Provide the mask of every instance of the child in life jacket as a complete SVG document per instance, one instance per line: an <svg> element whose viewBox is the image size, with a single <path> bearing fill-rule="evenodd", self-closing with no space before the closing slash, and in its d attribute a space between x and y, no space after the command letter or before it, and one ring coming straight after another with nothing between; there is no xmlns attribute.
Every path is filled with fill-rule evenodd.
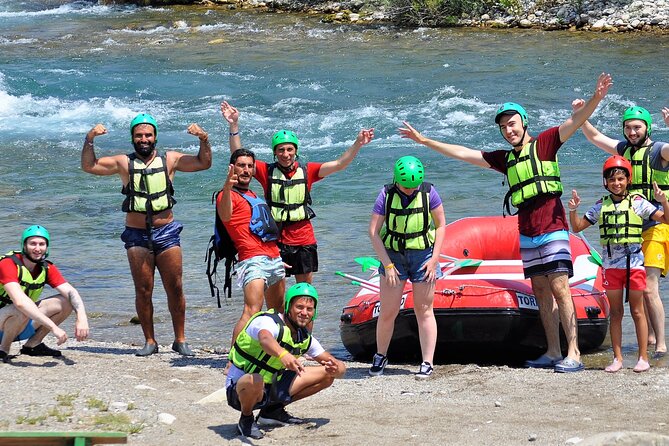
<svg viewBox="0 0 669 446"><path fill-rule="evenodd" d="M629 301L630 309L635 326L640 358L632 371L643 372L650 368L647 352L648 328L643 305L643 291L646 286L646 277L643 254L641 249L643 221L651 219L663 223L669 223L669 206L665 193L653 182L655 198L662 206L662 210L657 208L640 195L627 193L632 180L632 166L626 158L616 155L608 158L603 167L603 186L611 193L598 200L582 217L576 213L581 201L576 190L572 190L572 196L568 203L570 223L573 231L578 232L594 224L599 224L602 248L603 284L611 306L610 317L610 333L614 355L613 362L605 368L606 372L613 373L623 369L622 345L623 289L627 291L625 302Z"/></svg>

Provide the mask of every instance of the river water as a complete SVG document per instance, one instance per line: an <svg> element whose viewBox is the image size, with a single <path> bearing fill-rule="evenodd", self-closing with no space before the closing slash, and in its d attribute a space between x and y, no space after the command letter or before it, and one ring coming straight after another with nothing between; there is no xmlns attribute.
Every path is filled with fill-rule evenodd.
<svg viewBox="0 0 669 446"><path fill-rule="evenodd" d="M134 312L134 293L120 236L123 226L119 178L91 176L80 171L80 152L85 134L95 123L105 123L110 133L95 140L98 156L130 151L128 123L137 112L153 113L159 123L159 148L175 148L195 154L198 141L184 131L194 121L209 132L214 152L214 166L205 172L176 175L177 204L174 214L186 226L182 234L189 343L198 348L225 348L241 307L241 291L235 290L233 302L219 310L209 294L203 258L214 220L210 194L221 186L228 156L226 127L219 114L219 103L226 99L241 110L242 141L262 159L271 160L269 143L272 133L281 127L295 130L300 138L302 160L323 161L337 158L353 141L360 127L375 127L376 137L346 170L315 185L313 192L321 267L315 283L322 296L316 335L330 348L344 355L337 328L341 309L356 290L333 274L338 270L357 273L352 258L373 253L365 232L371 207L380 187L390 180L393 160L407 154L419 156L426 166L427 179L435 184L443 198L448 222L469 215L499 215L504 191L500 175L442 157L397 136L397 127L406 119L428 136L486 150L506 147L493 122L493 113L502 101L520 102L529 110L531 133L562 123L569 116L571 99L590 96L600 71L611 72L615 84L591 121L608 135L620 137L620 113L633 103L649 108L655 121L654 140L669 140L669 132L661 119L669 73L666 61L668 40L663 36L591 34L527 30L407 29L324 24L304 15L239 12L201 7L142 8L67 1L0 1L0 146L4 156L0 168L0 247L6 251L17 248L19 234L27 224L44 224L52 233L51 257L83 295L91 318L93 339L142 343L141 328L127 323ZM587 143L579 132L559 152L566 189L577 188L587 204L602 195L600 173L605 154ZM166 344L173 338L163 290L158 282L155 295L157 340ZM626 317L624 345L631 352L636 346L630 317ZM666 281L662 283L663 295L669 290Z"/></svg>

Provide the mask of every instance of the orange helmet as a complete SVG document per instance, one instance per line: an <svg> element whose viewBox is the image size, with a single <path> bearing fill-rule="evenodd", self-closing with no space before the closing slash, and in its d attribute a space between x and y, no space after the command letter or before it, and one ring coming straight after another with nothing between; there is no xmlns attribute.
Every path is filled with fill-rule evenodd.
<svg viewBox="0 0 669 446"><path fill-rule="evenodd" d="M628 173L628 178L630 183L632 180L632 174L633 170L630 161L624 157L619 155L613 155L606 160L603 166L603 183L606 188L606 175L608 171L614 168L620 168L624 170Z"/></svg>

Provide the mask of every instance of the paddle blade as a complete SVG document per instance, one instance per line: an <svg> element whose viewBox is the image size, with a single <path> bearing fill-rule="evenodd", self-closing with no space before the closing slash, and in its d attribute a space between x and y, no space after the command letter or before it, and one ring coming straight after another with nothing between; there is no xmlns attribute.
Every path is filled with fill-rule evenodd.
<svg viewBox="0 0 669 446"><path fill-rule="evenodd" d="M372 257L358 257L354 259L355 262L361 265L363 273L369 269L373 268L377 268L382 264L379 260Z"/></svg>

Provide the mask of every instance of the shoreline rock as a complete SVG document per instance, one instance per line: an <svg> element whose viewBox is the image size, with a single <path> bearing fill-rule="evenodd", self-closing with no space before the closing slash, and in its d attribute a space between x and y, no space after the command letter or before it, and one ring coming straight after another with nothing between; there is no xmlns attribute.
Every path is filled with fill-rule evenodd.
<svg viewBox="0 0 669 446"><path fill-rule="evenodd" d="M581 31L615 33L626 32L669 33L669 0L553 0L507 0L506 8L498 4L487 11L470 15L464 14L460 17L447 23L449 27L489 28L490 29L507 28ZM130 0L126 2L147 6L163 6L169 4L184 4L222 6L231 9L258 9L270 12L295 12L321 16L322 22L337 23L376 24L392 24L399 25L395 13L385 0L346 0L342 1L296 0L204 0L196 2L192 0Z"/></svg>

